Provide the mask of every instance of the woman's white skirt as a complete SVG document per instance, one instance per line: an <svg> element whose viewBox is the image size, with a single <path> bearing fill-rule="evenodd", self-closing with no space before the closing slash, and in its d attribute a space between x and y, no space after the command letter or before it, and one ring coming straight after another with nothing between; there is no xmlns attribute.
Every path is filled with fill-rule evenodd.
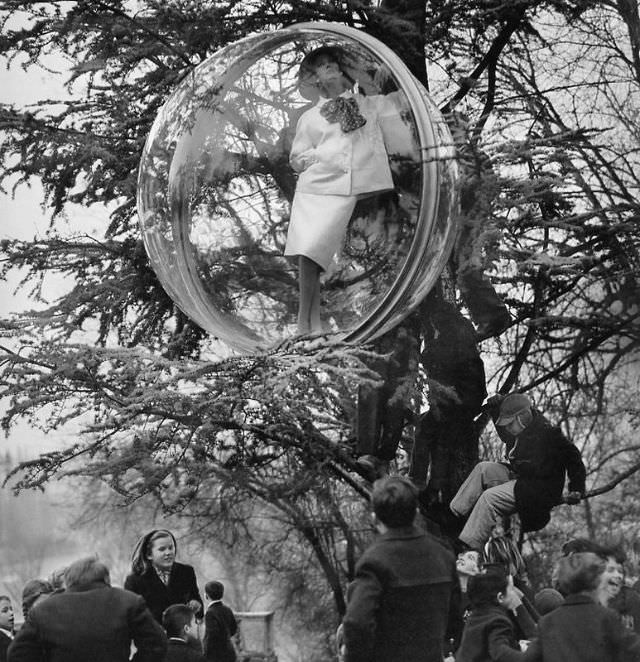
<svg viewBox="0 0 640 662"><path fill-rule="evenodd" d="M303 192L296 192L293 200L284 256L304 255L317 263L323 270L327 270L335 255L341 252L347 228L357 201L358 196L345 196L326 194L315 194Z"/></svg>

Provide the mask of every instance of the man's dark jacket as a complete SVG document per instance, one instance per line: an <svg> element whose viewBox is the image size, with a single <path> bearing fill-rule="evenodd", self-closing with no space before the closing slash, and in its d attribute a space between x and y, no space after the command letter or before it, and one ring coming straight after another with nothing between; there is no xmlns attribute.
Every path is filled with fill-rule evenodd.
<svg viewBox="0 0 640 662"><path fill-rule="evenodd" d="M527 662L640 662L640 637L621 623L619 617L614 611L594 602L587 594L575 594L567 597L564 603L541 619L538 625L539 637L531 643L525 658Z"/></svg>
<svg viewBox="0 0 640 662"><path fill-rule="evenodd" d="M453 585L457 581L454 555L433 536L416 527L392 530L381 535L365 552L357 564L355 578L349 587L347 608L343 623L347 662L442 662L442 652L449 611L449 603Z"/></svg>
<svg viewBox="0 0 640 662"><path fill-rule="evenodd" d="M167 646L167 641L163 630L154 620L141 597L119 588L111 587L103 583L94 583L82 588L68 590L51 596L34 606L9 648L8 662L125 662L129 660L132 640L138 651L135 658L136 662L157 662L163 659Z"/></svg>
<svg viewBox="0 0 640 662"><path fill-rule="evenodd" d="M126 577L124 588L142 596L157 622L162 623L162 613L169 606L175 604L186 604L191 600L199 601L201 608L195 615L201 619L203 614L202 601L198 589L194 570L192 566L174 562L171 569L168 585L164 584L154 569L150 567L141 575L131 574Z"/></svg>
<svg viewBox="0 0 640 662"><path fill-rule="evenodd" d="M205 624L204 651L206 659L217 662L236 662L236 654L231 638L237 631L237 623L232 611L229 607L220 602L214 602L208 608L205 614Z"/></svg>
<svg viewBox="0 0 640 662"><path fill-rule="evenodd" d="M541 413L534 409L532 422L516 437L508 433L504 427L496 426L499 435L506 445L506 453L509 460L509 465L516 475L516 481L514 489L517 511L520 515L524 532L542 529L549 521L552 508L561 502L566 473L569 479L568 491L576 491L583 494L585 490L586 471L577 447L566 438L558 427L551 424ZM493 413L494 421L498 414L497 408Z"/></svg>

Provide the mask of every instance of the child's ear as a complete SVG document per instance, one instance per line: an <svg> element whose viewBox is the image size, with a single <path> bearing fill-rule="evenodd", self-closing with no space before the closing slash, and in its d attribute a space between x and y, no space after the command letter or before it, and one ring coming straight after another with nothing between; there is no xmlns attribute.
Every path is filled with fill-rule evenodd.
<svg viewBox="0 0 640 662"><path fill-rule="evenodd" d="M497 598L498 603L500 603L504 602L506 596L505 595L503 592L498 592L496 596Z"/></svg>

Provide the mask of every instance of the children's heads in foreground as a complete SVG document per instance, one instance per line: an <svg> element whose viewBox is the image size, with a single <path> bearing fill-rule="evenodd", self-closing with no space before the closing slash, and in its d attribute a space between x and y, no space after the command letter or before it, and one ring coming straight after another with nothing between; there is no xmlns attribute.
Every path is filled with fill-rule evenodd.
<svg viewBox="0 0 640 662"><path fill-rule="evenodd" d="M213 580L206 583L205 588L205 593L208 598L212 601L222 600L224 593L224 586L221 582Z"/></svg>
<svg viewBox="0 0 640 662"><path fill-rule="evenodd" d="M14 614L11 599L5 595L0 595L0 628L9 632L13 632L14 626Z"/></svg>
<svg viewBox="0 0 640 662"><path fill-rule="evenodd" d="M162 616L162 624L169 638L177 638L186 641L197 639L197 629L195 613L190 607L182 604L174 604L165 609Z"/></svg>
<svg viewBox="0 0 640 662"><path fill-rule="evenodd" d="M418 491L410 480L402 476L390 476L378 480L374 483L371 495L371 502L376 519L388 528L401 528L411 526L414 521L418 506Z"/></svg>

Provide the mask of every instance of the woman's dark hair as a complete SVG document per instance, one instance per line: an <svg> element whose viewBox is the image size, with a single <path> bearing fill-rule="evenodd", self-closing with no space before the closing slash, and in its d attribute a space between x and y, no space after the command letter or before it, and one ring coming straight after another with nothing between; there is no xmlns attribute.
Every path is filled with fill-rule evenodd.
<svg viewBox="0 0 640 662"><path fill-rule="evenodd" d="M317 92L317 86L313 83L309 82L309 79L314 76L317 62L321 57L326 56L337 63L344 77L353 85L355 82L351 75L347 73L346 69L348 65L349 58L347 52L339 46L323 46L309 52L303 59L298 70L298 87L301 94L307 99L313 100L308 88L311 88Z"/></svg>
<svg viewBox="0 0 640 662"><path fill-rule="evenodd" d="M568 556L561 558L558 564L558 574L557 581L560 592L564 595L569 595L577 593L594 591L597 588L600 577L605 568L605 561L599 556L592 552L577 552Z"/></svg>
<svg viewBox="0 0 640 662"><path fill-rule="evenodd" d="M494 605L498 604L497 597L498 593L505 593L508 586L508 575L504 571L497 568L491 568L490 570L470 577L467 586L467 596L472 608L489 605Z"/></svg>
<svg viewBox="0 0 640 662"><path fill-rule="evenodd" d="M143 575L151 566L148 556L150 553L154 542L159 539L168 537L173 540L175 550L177 551L177 545L175 537L169 530L162 529L153 530L141 537L136 544L132 556L132 566L131 570L134 575Z"/></svg>

